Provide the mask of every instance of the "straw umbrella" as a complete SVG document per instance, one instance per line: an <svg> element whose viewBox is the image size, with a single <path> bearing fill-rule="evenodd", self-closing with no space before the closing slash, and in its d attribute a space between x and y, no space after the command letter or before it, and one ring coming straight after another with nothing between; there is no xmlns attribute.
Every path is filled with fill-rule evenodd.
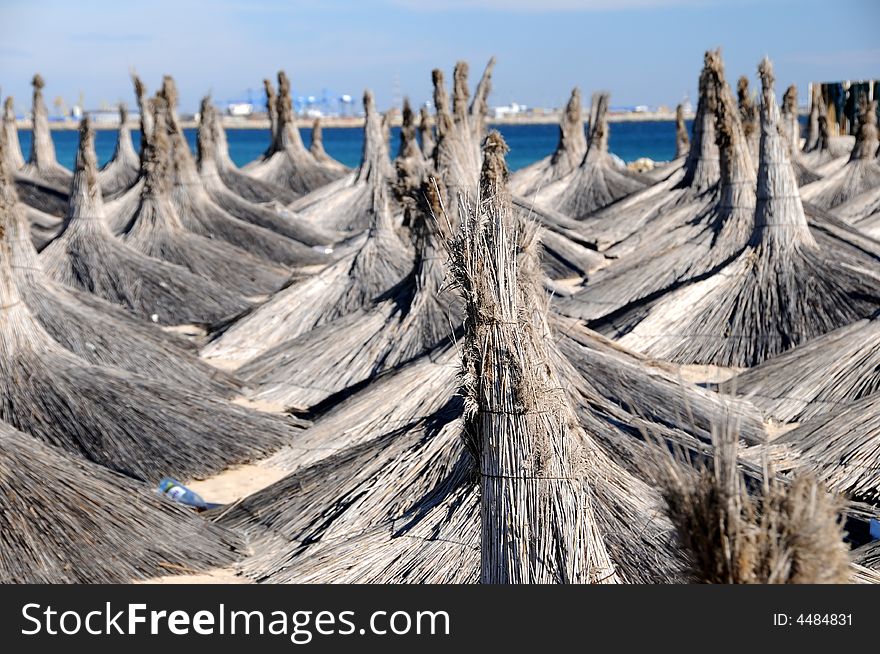
<svg viewBox="0 0 880 654"><path fill-rule="evenodd" d="M827 493L824 487L808 476L796 478L791 484L782 483L765 467L762 484L754 494L750 494L745 480L737 465L737 436L735 428L724 426L715 435L713 465L694 474L692 470L669 461L657 478L666 502L666 513L675 525L679 540L687 556L691 581L699 583L745 584L848 583L851 574L840 514L841 502Z"/></svg>
<svg viewBox="0 0 880 654"><path fill-rule="evenodd" d="M321 164L338 170L341 172L347 172L348 168L325 152L323 141L323 131L320 117L317 117L313 123L311 134L311 140L309 150L310 154Z"/></svg>
<svg viewBox="0 0 880 654"><path fill-rule="evenodd" d="M23 156L19 139L14 108L14 98L11 96L7 96L4 102L3 127L6 141L6 148L5 155L7 158L8 171L15 172L21 170L25 165L25 161Z"/></svg>
<svg viewBox="0 0 880 654"><path fill-rule="evenodd" d="M754 98L750 92L748 76L742 75L737 82L737 100L744 137L755 162L758 160L760 137L759 110Z"/></svg>
<svg viewBox="0 0 880 654"><path fill-rule="evenodd" d="M655 222L687 223L719 199L718 186L720 175L719 155L715 134L716 87L711 81L715 69L720 65L720 51L707 51L704 56L704 64L699 77L699 95L689 152L682 166L661 180L616 202L581 221L581 232L593 242L600 251L607 251L617 257L623 257L639 247L643 225ZM670 226L662 226L662 234L670 231Z"/></svg>
<svg viewBox="0 0 880 654"><path fill-rule="evenodd" d="M797 93L796 85L790 85L784 94L783 98L780 128L788 139L790 147L789 152L789 157L797 179L798 185L803 186L820 179L820 175L809 169L801 160L800 129Z"/></svg>
<svg viewBox="0 0 880 654"><path fill-rule="evenodd" d="M246 306L242 298L214 281L196 275L181 267L148 257L113 236L106 223L94 148L94 132L87 117L80 124L80 139L69 212L61 235L43 251L40 258L46 273L51 279L67 286L91 293L124 307L140 317L167 325L212 323Z"/></svg>
<svg viewBox="0 0 880 654"><path fill-rule="evenodd" d="M737 376L722 386L722 390L747 397L768 415L781 422L800 422L838 410L842 406L880 391L880 314L868 319L861 320L837 329L769 360Z"/></svg>
<svg viewBox="0 0 880 654"><path fill-rule="evenodd" d="M262 227L309 246L325 246L337 239L334 235L319 228L289 211L249 201L227 186L221 171L223 167L219 162L220 136L222 129L216 110L211 104L210 97L204 97L201 104L200 121L197 140L198 150L198 168L201 180L212 201L218 206L237 219ZM318 265L327 262L327 257L315 250L309 251L303 249L297 263L301 265Z"/></svg>
<svg viewBox="0 0 880 654"><path fill-rule="evenodd" d="M595 93L593 98L587 151L578 167L567 176L547 186L535 195L535 203L557 210L576 219L582 219L596 211L644 188L649 182L637 174L617 165L608 152L608 137L609 131L607 116L609 95L605 93Z"/></svg>
<svg viewBox="0 0 880 654"><path fill-rule="evenodd" d="M34 317L15 284L11 248L6 236L18 222L15 194L6 174L0 174L0 306L4 307L0 321L0 420L41 440L128 475L153 481L165 475L188 477L207 475L274 450L298 432L302 424L249 410L216 397L114 368L91 365L58 345Z"/></svg>
<svg viewBox="0 0 880 654"><path fill-rule="evenodd" d="M827 174L836 170L845 164L849 151L840 138L834 139L829 135L828 126L827 106L822 93L821 85L816 84L812 86L811 107L808 124L808 131L803 148L802 162L809 168L820 174Z"/></svg>
<svg viewBox="0 0 880 654"><path fill-rule="evenodd" d="M836 258L832 258L818 245L805 216L783 139L778 130L778 108L775 102L771 64L765 59L759 68L763 89L761 121L761 156L758 174L758 196L754 228L748 248L736 259L704 279L678 289L646 309L641 309L613 325L623 345L657 357L680 362L735 366L753 366L788 349L874 312L880 302L878 278L855 270Z"/></svg>
<svg viewBox="0 0 880 654"><path fill-rule="evenodd" d="M170 168L172 184L169 191L172 202L183 226L189 231L214 240L220 240L267 261L290 266L307 265L313 264L317 254L301 244L282 237L268 230L235 218L214 202L202 184L193 155L176 115L177 90L172 78L165 76L159 96L162 111L165 115L171 147Z"/></svg>
<svg viewBox="0 0 880 654"><path fill-rule="evenodd" d="M100 170L98 174L98 179L103 193L108 196L116 196L131 188L137 180L140 172L140 159L134 149L128 124L128 112L124 104L119 104L120 123L115 150L113 156Z"/></svg>
<svg viewBox="0 0 880 654"><path fill-rule="evenodd" d="M202 355L209 359L220 359L239 364L252 359L273 347L365 306L400 282L411 270L411 254L396 232L384 183L375 186L370 205L370 227L362 244L317 274L284 288L262 305L223 328L203 350Z"/></svg>
<svg viewBox="0 0 880 654"><path fill-rule="evenodd" d="M644 171L642 174L647 178L653 181L660 181L675 173L685 162L690 150L690 140L684 117L684 107L681 103L676 106L676 116L675 157L670 161L656 165L650 170Z"/></svg>
<svg viewBox="0 0 880 654"><path fill-rule="evenodd" d="M852 201L857 197L867 192L874 191L872 195L876 206L877 190L880 186L880 162L877 158L878 141L877 118L877 104L875 99L869 103L865 102L860 110L859 123L855 144L846 164L834 173L805 186L802 190L803 199L820 208L832 210L845 203L849 203L846 214L850 222L857 223L876 209L870 202L863 202L862 212L858 211Z"/></svg>
<svg viewBox="0 0 880 654"><path fill-rule="evenodd" d="M799 455L796 464L798 470L814 475L832 490L857 499L875 503L880 495L880 461L877 446L877 436L880 431L880 393L875 392L851 403L839 405L827 414L809 420L797 428L780 436L774 443L792 449Z"/></svg>
<svg viewBox="0 0 880 654"><path fill-rule="evenodd" d="M434 120L424 105L420 110L420 115L418 133L421 149L426 160L430 160L433 158L435 145L434 134Z"/></svg>
<svg viewBox="0 0 880 654"><path fill-rule="evenodd" d="M461 312L456 294L443 292L444 258L438 247L434 216L441 217L437 188L427 185L419 191L434 205L420 207L414 211L411 228L415 241L415 264L409 275L370 304L273 347L239 368L237 373L253 390L251 397L258 401L306 412L329 398L334 399L378 375L415 359L451 338L460 325Z"/></svg>
<svg viewBox="0 0 880 654"><path fill-rule="evenodd" d="M33 92L33 105L32 112L33 134L30 157L22 170L23 173L49 185L64 188L69 187L73 174L67 169L57 162L54 145L48 121L48 110L44 101L42 89L46 86L43 78L37 73L32 80Z"/></svg>
<svg viewBox="0 0 880 654"><path fill-rule="evenodd" d="M698 118L703 121L700 111L711 114L715 124L695 132L694 144L713 135L717 138L720 168L720 180L697 195L686 180L704 178L703 157L712 155L705 152L692 157L684 170L686 179L665 194L678 197L671 201L655 200L663 204L663 208L646 222L638 232L611 250L618 251L625 245L640 245L634 251L588 277L588 282L570 297L562 299L557 303L558 311L587 321L610 317L631 303L636 303L716 270L733 259L746 247L752 227L755 205L755 173L732 95L725 80L722 62L717 53L708 53L701 81L702 97Z"/></svg>
<svg viewBox="0 0 880 654"><path fill-rule="evenodd" d="M124 583L173 573L195 573L233 564L244 548L239 535L206 522L193 513L162 498L146 486L36 440L0 422L0 530L5 544L0 552L0 583Z"/></svg>
<svg viewBox="0 0 880 654"><path fill-rule="evenodd" d="M295 123L295 116L292 104L290 82L283 70L278 72L278 93L275 104L275 110L277 125L273 130L273 141L262 159L245 167L244 171L251 177L279 186L296 195L305 195L341 177L344 173L339 167L338 163L326 164L319 162L305 147ZM267 95L271 86L267 83ZM270 112L270 123L273 116Z"/></svg>
<svg viewBox="0 0 880 654"><path fill-rule="evenodd" d="M144 179L141 185L139 203L121 238L127 245L145 255L181 266L195 274L213 281L221 278L227 291L241 295L254 295L273 291L285 284L288 274L283 268L269 264L222 240L216 240L187 230L171 198L170 159L170 145L166 132L164 111L156 111L153 119L156 123L152 135L146 138L146 147L143 159Z"/></svg>
<svg viewBox="0 0 880 654"><path fill-rule="evenodd" d="M375 106L372 92L368 90L364 93L363 101L365 113L364 138L360 167L342 177L336 175L333 181L296 201L289 206L290 210L296 212L302 219L323 229L333 231L359 232L369 227L373 197L380 187L386 192L390 187L394 173L382 127L382 118Z"/></svg>
<svg viewBox="0 0 880 654"><path fill-rule="evenodd" d="M11 222L7 224L5 237L10 249L13 280L22 299L35 319L57 344L91 364L112 366L210 393L230 395L240 390L240 384L228 375L206 365L188 351L193 348L185 341L139 320L119 307L92 295L63 287L46 275L29 236L24 218L25 206L19 203L13 212Z"/></svg>
<svg viewBox="0 0 880 654"><path fill-rule="evenodd" d="M519 170L511 175L510 184L511 193L527 197L533 195L546 185L564 177L576 169L582 161L587 151L587 146L582 115L581 97L579 88L574 88L561 117L559 129L559 140L554 153L534 163Z"/></svg>

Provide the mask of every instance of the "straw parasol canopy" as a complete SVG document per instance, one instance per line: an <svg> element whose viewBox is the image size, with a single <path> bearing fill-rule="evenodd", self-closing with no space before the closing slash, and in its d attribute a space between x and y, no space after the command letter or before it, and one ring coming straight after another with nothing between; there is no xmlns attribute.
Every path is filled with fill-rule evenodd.
<svg viewBox="0 0 880 654"><path fill-rule="evenodd" d="M671 232L671 225L688 223L719 199L720 162L715 132L716 86L712 81L721 65L720 51L707 51L704 56L704 64L699 77L699 94L689 152L682 166L668 174L661 180L616 202L581 221L581 232L594 243L598 249L616 257L623 257L641 246L642 227L647 224L657 223L659 233Z"/></svg>
<svg viewBox="0 0 880 654"><path fill-rule="evenodd" d="M337 169L341 172L347 172L348 168L338 161L334 159L325 151L323 143L323 134L321 118L317 117L313 123L311 134L311 140L309 150L310 154L321 164Z"/></svg>
<svg viewBox="0 0 880 654"><path fill-rule="evenodd" d="M134 149L128 124L128 112L125 104L119 104L119 110L120 122L115 150L113 156L99 171L98 178L102 191L107 196L114 197L131 188L136 182L140 173L140 161L139 156Z"/></svg>
<svg viewBox="0 0 880 654"><path fill-rule="evenodd" d="M239 557L244 547L239 535L207 522L195 514L164 499L142 484L40 442L0 422L0 529L4 544L0 554L0 583L124 583L178 572L193 573L230 565Z"/></svg>
<svg viewBox="0 0 880 654"><path fill-rule="evenodd" d="M61 286L46 275L29 236L24 217L24 205L18 203L6 228L5 239L9 246L13 282L31 314L56 343L91 364L112 366L210 393L230 395L238 391L240 384L226 374L209 367L188 351L191 347L188 342L138 320L121 308L92 295Z"/></svg>
<svg viewBox="0 0 880 654"><path fill-rule="evenodd" d="M511 175L510 184L511 193L527 197L532 196L545 186L564 177L576 169L582 162L587 150L587 144L583 121L580 89L574 88L561 116L558 143L554 153L534 163L519 170Z"/></svg>
<svg viewBox="0 0 880 654"><path fill-rule="evenodd" d="M706 117L699 115L701 110L712 115L715 124L695 132L694 144L714 134L718 143L715 153L720 164L720 180L697 195L684 180L664 194L674 199L656 199L663 207L642 226L639 232L621 242L613 251L638 241L638 248L588 277L586 284L572 295L559 301L556 308L564 314L591 321L613 316L618 311L626 311L629 303L638 303L718 269L740 254L747 245L752 228L755 206L755 173L738 117L734 99L725 80L722 62L718 53L709 52L701 79L702 98L698 116L701 123ZM701 158L714 155L705 152L691 157L685 169L685 179L703 177Z"/></svg>
<svg viewBox="0 0 880 654"><path fill-rule="evenodd" d="M749 78L744 75L739 77L737 84L737 100L742 127L744 136L750 152L757 163L759 150L760 138L759 109L751 92L749 86Z"/></svg>
<svg viewBox="0 0 880 654"><path fill-rule="evenodd" d="M37 74L32 79L33 93L33 103L32 112L33 134L30 156L22 171L26 175L30 176L49 185L65 188L70 186L72 175L70 171L58 163L48 121L48 110L43 98L43 90L45 83L41 75Z"/></svg>
<svg viewBox="0 0 880 654"><path fill-rule="evenodd" d="M335 240L335 235L321 229L285 209L249 201L227 186L220 162L219 154L222 130L219 117L208 96L202 99L200 114L200 124L197 137L199 174L205 189L213 202L236 219L267 229L308 246L326 246ZM302 248L297 263L301 265L319 265L327 262L327 257L314 249Z"/></svg>
<svg viewBox="0 0 880 654"><path fill-rule="evenodd" d="M773 444L791 448L798 453L797 470L814 475L832 490L857 499L876 503L880 493L880 455L877 448L877 435L880 430L880 393L876 392L852 403L836 406L832 411L809 420L797 428L782 435Z"/></svg>
<svg viewBox="0 0 880 654"><path fill-rule="evenodd" d="M798 477L789 484L782 482L765 466L762 482L756 492L750 494L746 480L738 467L736 429L725 424L715 434L712 467L707 466L695 473L692 468L675 462L665 453L666 463L658 468L657 481L666 502L666 514L674 525L689 565L689 581L699 583L744 584L849 583L851 573L840 514L842 503L813 478L806 476Z"/></svg>
<svg viewBox="0 0 880 654"><path fill-rule="evenodd" d="M790 85L783 96L780 128L790 144L789 157L799 186L803 186L819 179L821 176L805 166L801 159L801 144L797 89L796 85Z"/></svg>
<svg viewBox="0 0 880 654"><path fill-rule="evenodd" d="M14 108L14 98L11 96L7 96L4 102L3 125L3 129L6 141L6 145L5 156L7 160L8 171L16 172L22 169L25 165L25 161L23 156L19 139Z"/></svg>
<svg viewBox="0 0 880 654"><path fill-rule="evenodd" d="M238 219L226 212L212 200L202 183L194 157L176 115L177 89L171 77L165 76L159 98L161 109L164 113L171 147L170 168L171 179L170 196L182 224L189 231L214 240L221 240L260 259L288 266L308 265L314 263L316 253L303 245L280 236L268 230Z"/></svg>
<svg viewBox="0 0 880 654"><path fill-rule="evenodd" d="M338 400L341 395L380 374L413 360L452 338L460 324L461 311L456 293L443 293L444 257L437 242L437 221L443 215L437 188L427 184L419 191L426 199L412 216L411 231L414 235L415 264L410 274L366 306L273 347L238 369L237 373L253 390L253 400L304 412L329 399Z"/></svg>
<svg viewBox="0 0 880 654"><path fill-rule="evenodd" d="M846 164L834 173L805 186L802 190L802 196L804 200L819 208L832 210L847 202L846 219L855 224L876 210L879 196L877 190L880 186L880 162L877 158L878 143L877 114L877 104L874 100L862 104L859 115L859 124L854 147ZM862 211L858 211L855 198L867 192L874 192L863 197L875 200L874 202L861 200Z"/></svg>
<svg viewBox="0 0 880 654"><path fill-rule="evenodd" d="M88 119L84 117L80 126L80 139L69 212L61 235L42 252L40 259L46 274L52 279L69 287L92 293L122 307L143 318L168 325L213 323L244 307L242 298L214 281L196 275L181 267L146 256L113 236L106 223L94 147L94 131Z"/></svg>
<svg viewBox="0 0 880 654"><path fill-rule="evenodd" d="M591 105L591 117L587 150L578 167L568 175L549 185L535 195L535 204L557 210L575 219L582 219L596 211L648 186L648 180L616 163L608 151L609 128L607 118L609 95L605 93L594 93Z"/></svg>
<svg viewBox="0 0 880 654"><path fill-rule="evenodd" d="M361 245L318 273L288 286L274 295L264 304L222 328L202 351L203 357L241 364L282 343L365 306L400 282L411 270L412 254L397 234L384 184L375 185L370 207L370 227Z"/></svg>
<svg viewBox="0 0 880 654"><path fill-rule="evenodd" d="M759 67L762 81L761 146L755 223L749 246L740 256L708 277L672 292L649 308L616 322L613 328L624 345L659 358L680 362L742 367L752 366L831 330L872 314L880 304L880 288L875 277L829 255L817 242L806 220L785 143L778 129L779 112L774 95L772 67L766 58Z"/></svg>
<svg viewBox="0 0 880 654"><path fill-rule="evenodd" d="M768 415L782 422L801 422L839 410L842 406L880 391L880 313L837 329L801 345L739 375L723 385L722 389L748 398Z"/></svg>
<svg viewBox="0 0 880 654"><path fill-rule="evenodd" d="M243 170L251 177L278 186L296 195L301 196L309 193L344 175L344 171L340 170L338 162L327 164L319 162L305 147L295 122L295 116L292 103L290 81L284 71L278 71L278 94L275 99L275 116L270 112L270 124L273 120L278 123L272 130L273 140L263 158L246 166ZM270 94L271 84L266 83L267 99L272 105Z"/></svg>
<svg viewBox="0 0 880 654"><path fill-rule="evenodd" d="M808 129L803 148L802 162L809 168L820 174L832 172L845 164L849 150L842 139L829 136L827 108L820 84L812 85L811 106L808 123Z"/></svg>
<svg viewBox="0 0 880 654"><path fill-rule="evenodd" d="M145 138L146 143L143 161L144 179L140 189L138 205L122 236L123 241L129 246L145 255L181 266L195 274L213 281L221 278L228 292L243 296L255 295L272 291L282 286L288 278L288 272L279 266L271 265L224 241L189 231L184 225L171 196L171 155L165 120L165 112L157 107L153 119L155 123L152 135ZM237 306L244 308L248 304L243 298Z"/></svg>
<svg viewBox="0 0 880 654"><path fill-rule="evenodd" d="M418 135L421 149L426 160L433 160L435 144L434 132L435 122L432 115L428 111L426 107L422 106L420 110L419 118Z"/></svg>
<svg viewBox="0 0 880 654"><path fill-rule="evenodd" d="M20 222L14 191L6 174L0 174L0 321L0 420L43 441L130 476L153 481L167 475L187 477L207 475L276 449L299 431L303 424L246 409L213 396L113 368L91 365L56 343L36 319L16 286L12 263L12 251L6 235Z"/></svg>
<svg viewBox="0 0 880 654"><path fill-rule="evenodd" d="M375 105L372 92L366 89L363 99L365 114L363 149L359 168L341 177L337 174L335 181L306 195L290 205L289 209L299 215L302 219L322 229L332 231L361 232L369 226L372 213L373 197L381 187L383 193L389 192L394 176L394 170L389 155L388 146L383 133L382 118Z"/></svg>

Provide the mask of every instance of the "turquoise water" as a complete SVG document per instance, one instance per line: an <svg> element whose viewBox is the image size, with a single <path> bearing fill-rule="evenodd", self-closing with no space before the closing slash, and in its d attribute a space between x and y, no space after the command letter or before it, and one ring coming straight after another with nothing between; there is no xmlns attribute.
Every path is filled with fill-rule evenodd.
<svg viewBox="0 0 880 654"><path fill-rule="evenodd" d="M657 161L670 160L674 154L675 123L670 121L615 123L611 125L609 146L612 152L628 162L644 156ZM558 141L558 125L502 125L497 127L509 145L508 164L512 170L517 170L552 153ZM361 129L324 127L323 132L324 147L329 154L346 165L353 167L359 165L363 133ZM231 158L240 166L260 156L268 146L269 138L268 129L229 129L227 133ZM59 162L71 169L74 165L78 136L77 131L52 131ZM116 131L99 129L96 133L96 150L101 165L111 158L115 147ZM31 141L31 130L21 130L20 139L24 156L28 157ZM392 128L392 153L396 154L399 142L399 128ZM195 151L196 130L188 129L184 132ZM310 129L300 131L307 148L310 142ZM132 132L135 149L139 148L140 135L138 131Z"/></svg>

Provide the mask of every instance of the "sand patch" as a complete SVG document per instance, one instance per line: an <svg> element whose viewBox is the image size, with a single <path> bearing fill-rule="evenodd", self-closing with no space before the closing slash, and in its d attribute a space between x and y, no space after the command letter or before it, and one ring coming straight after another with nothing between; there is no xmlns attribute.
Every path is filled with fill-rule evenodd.
<svg viewBox="0 0 880 654"><path fill-rule="evenodd" d="M265 461L258 462L232 467L212 477L202 480L193 480L185 483L186 486L201 496L208 503L229 504L269 486L287 475L287 471L269 464Z"/></svg>
<svg viewBox="0 0 880 654"><path fill-rule="evenodd" d="M249 584L254 582L245 577L237 576L234 569L230 568L220 568L206 572L195 574L183 574L162 576L146 580L139 580L132 583L147 585L161 585L178 584L182 585L199 584Z"/></svg>

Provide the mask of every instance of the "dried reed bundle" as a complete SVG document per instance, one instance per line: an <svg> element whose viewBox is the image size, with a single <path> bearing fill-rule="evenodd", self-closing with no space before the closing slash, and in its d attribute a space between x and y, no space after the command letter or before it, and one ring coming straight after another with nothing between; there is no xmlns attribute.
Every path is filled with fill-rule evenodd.
<svg viewBox="0 0 880 654"><path fill-rule="evenodd" d="M221 240L260 259L279 264L294 266L313 263L316 253L308 248L261 227L238 219L228 213L213 201L202 184L195 161L176 114L177 90L172 78L165 76L159 96L160 104L165 115L171 147L170 168L172 183L169 194L182 224L189 231L214 240Z"/></svg>
<svg viewBox="0 0 880 654"><path fill-rule="evenodd" d="M420 110L420 116L418 132L421 149L426 160L433 160L435 144L434 134L434 120L424 105Z"/></svg>
<svg viewBox="0 0 880 654"><path fill-rule="evenodd" d="M739 114L744 136L749 149L755 161L758 159L760 138L759 110L754 98L750 92L748 76L742 75L737 82L737 101L739 110Z"/></svg>
<svg viewBox="0 0 880 654"><path fill-rule="evenodd" d="M289 206L304 220L326 230L359 232L369 227L373 208L373 197L381 187L383 193L388 191L394 176L394 170L389 155L387 143L383 134L382 118L375 106L372 91L366 90L363 98L365 113L364 137L361 163L358 169L301 198Z"/></svg>
<svg viewBox="0 0 880 654"><path fill-rule="evenodd" d="M613 321L617 313L631 311L631 302L637 306L687 282L717 271L741 253L748 243L752 228L755 206L755 172L738 117L734 99L725 79L722 61L717 52L707 52L701 83L704 105L699 109L713 115L715 124L711 129L695 130L695 144L714 134L717 138L721 180L690 202L686 198L692 196L683 183L665 195L678 195L678 199L667 203L641 227L640 232L626 239L611 251L639 245L636 250L591 275L584 287L557 304L559 311L567 315L593 321L602 320ZM697 162L709 152L690 159L685 169L686 178L693 169L695 179L704 177L705 173L694 169L703 166Z"/></svg>
<svg viewBox="0 0 880 654"><path fill-rule="evenodd" d="M837 411L844 405L880 391L880 316L876 316L839 328L769 360L739 375L722 386L722 390L747 397L768 415L783 422L800 422Z"/></svg>
<svg viewBox="0 0 880 654"><path fill-rule="evenodd" d="M32 79L33 93L32 120L33 126L32 146L28 161L21 172L49 185L64 188L69 187L72 177L72 173L57 162L55 150L48 121L48 110L43 98L44 79L37 73Z"/></svg>
<svg viewBox="0 0 880 654"><path fill-rule="evenodd" d="M877 204L880 200L880 163L876 156L878 147L877 104L875 100L870 102L863 102L859 115L859 124L854 147L846 164L834 173L805 186L802 190L803 199L822 209L833 209L848 202L846 217L851 223L857 223L877 209ZM852 203L856 197L872 191L863 198L870 198L873 202L861 200L862 212Z"/></svg>
<svg viewBox="0 0 880 654"><path fill-rule="evenodd" d="M750 496L741 472L737 468L737 439L735 429L728 426L715 435L714 466L695 473L668 460L657 480L667 504L666 513L674 524L690 565L692 581L705 583L744 584L848 583L850 577L849 564L840 515L840 502L826 493L823 487L810 477L799 477L789 485L778 481L770 471L765 469L764 480L758 492Z"/></svg>
<svg viewBox="0 0 880 654"><path fill-rule="evenodd" d="M830 173L842 166L846 161L846 156L849 152L848 148L844 145L841 139L834 139L829 136L827 108L822 92L821 85L816 84L812 86L811 107L808 125L808 133L804 143L802 161L806 166L820 174L824 171Z"/></svg>
<svg viewBox="0 0 880 654"><path fill-rule="evenodd" d="M583 122L580 89L574 88L561 117L559 129L559 140L554 153L513 173L510 179L510 189L513 194L529 197L535 194L543 187L564 177L576 169L583 160L587 150L587 145Z"/></svg>
<svg viewBox="0 0 880 654"><path fill-rule="evenodd" d="M326 246L335 240L334 235L318 228L288 211L249 201L231 189L225 182L219 155L222 128L216 111L208 97L204 97L201 104L198 137L198 168L201 180L209 196L214 203L236 219L267 229L308 246ZM301 248L295 263L299 265L318 265L327 263L327 255L310 248Z"/></svg>
<svg viewBox="0 0 880 654"><path fill-rule="evenodd" d="M690 149L690 142L687 129L685 125L684 114L684 108L682 104L676 105L676 144L675 159L679 159L688 156Z"/></svg>
<svg viewBox="0 0 880 654"><path fill-rule="evenodd" d="M250 164L243 169L246 173L254 178L283 188L296 195L305 195L340 177L345 173L338 168L338 164L328 165L317 161L305 147L295 123L295 117L292 104L290 82L283 70L278 72L278 94L274 102L277 125L273 130L273 140L262 160ZM267 99L271 102L269 95L271 85L266 83Z"/></svg>
<svg viewBox="0 0 880 654"><path fill-rule="evenodd" d="M167 474L184 477L203 476L278 448L297 433L304 424L262 414L205 394L113 368L90 365L57 344L35 319L14 282L11 248L5 234L20 222L13 188L5 172L0 175L0 321L0 419L37 438L129 476L154 481Z"/></svg>
<svg viewBox="0 0 880 654"><path fill-rule="evenodd" d="M242 299L213 281L196 275L181 267L148 257L114 237L110 232L105 219L94 146L94 132L87 117L80 124L80 139L69 212L61 235L42 252L40 260L48 277L66 286L94 294L118 305L145 319L170 325L183 324L206 324L218 321L242 305Z"/></svg>
<svg viewBox="0 0 880 654"><path fill-rule="evenodd" d="M384 183L376 187L371 203L370 229L364 242L356 251L347 254L317 274L284 288L264 304L222 329L203 350L202 356L209 359L220 359L241 364L288 340L367 305L375 298L395 286L411 269L411 255L395 230Z"/></svg>
<svg viewBox="0 0 880 654"><path fill-rule="evenodd" d="M5 155L7 159L8 170L12 172L16 172L22 169L25 165L25 161L23 156L19 139L14 108L14 98L11 96L7 96L4 102L3 127L6 141L6 146Z"/></svg>
<svg viewBox="0 0 880 654"><path fill-rule="evenodd" d="M787 154L787 149L779 130L771 63L765 59L759 67L763 90L761 145L755 224L749 246L737 259L704 279L674 291L648 309L646 316L629 317L630 324L617 323L612 329L623 336L620 341L624 345L656 357L681 362L744 367L753 366L813 338L875 312L880 304L880 288L875 277L856 271L818 246L807 222Z"/></svg>
<svg viewBox="0 0 880 654"><path fill-rule="evenodd" d="M210 281L222 279L227 292L238 295L239 299L232 304L241 310L249 304L240 296L259 294L277 289L285 283L288 274L282 269L268 264L224 241L209 238L186 229L171 198L170 159L170 146L167 134L164 111L156 108L153 119L155 125L152 135L145 138L145 149L143 159L144 179L140 189L139 204L122 237L126 244L145 255L178 265Z"/></svg>
<svg viewBox="0 0 880 654"><path fill-rule="evenodd" d="M124 583L167 574L171 571L197 572L234 563L244 548L240 538L232 532L206 522L193 513L162 498L145 486L93 464L36 441L31 437L0 423L0 529L4 544L0 552L0 583Z"/></svg>
<svg viewBox="0 0 880 654"><path fill-rule="evenodd" d="M114 197L126 191L136 183L140 173L140 161L139 156L134 149L128 124L128 112L124 104L119 104L120 123L115 150L113 156L100 170L98 174L98 179L103 193L110 197Z"/></svg>
<svg viewBox="0 0 880 654"><path fill-rule="evenodd" d="M595 93L593 98L587 151L578 167L567 176L546 187L535 195L536 204L554 209L579 220L647 186L647 181L638 174L617 165L608 152L608 132L607 112L609 95L605 93Z"/></svg>

